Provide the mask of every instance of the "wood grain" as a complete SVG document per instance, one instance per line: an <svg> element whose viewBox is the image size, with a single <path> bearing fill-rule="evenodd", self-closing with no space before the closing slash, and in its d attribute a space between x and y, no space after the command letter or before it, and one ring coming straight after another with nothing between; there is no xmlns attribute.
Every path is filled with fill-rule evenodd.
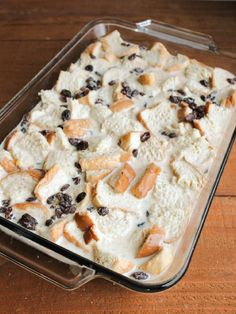
<svg viewBox="0 0 236 314"><path fill-rule="evenodd" d="M76 291L67 292L55 287L43 280L9 262L3 264L4 260L0 258L0 313L125 313L227 313L236 313L236 217L235 213L236 203L236 145L234 145L213 202L203 230L189 268L183 279L173 288L163 293L150 295L135 293L100 279L89 283ZM0 99L0 106L10 99L23 85L27 83L84 24L93 19L105 16L112 16L133 21L138 21L151 18L199 31L212 34L219 47L235 51L236 46L235 32L236 26L235 14L236 6L234 2L190 2L174 1L170 2L151 0L112 1L108 0L93 1L33 0L0 0L0 84L1 88Z"/></svg>

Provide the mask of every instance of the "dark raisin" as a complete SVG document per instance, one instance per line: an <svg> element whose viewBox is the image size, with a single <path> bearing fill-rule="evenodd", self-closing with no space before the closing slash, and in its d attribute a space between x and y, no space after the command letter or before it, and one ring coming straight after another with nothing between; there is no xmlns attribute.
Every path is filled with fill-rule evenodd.
<svg viewBox="0 0 236 314"><path fill-rule="evenodd" d="M63 192L64 191L70 187L70 184L66 184L62 186L60 190L61 191Z"/></svg>
<svg viewBox="0 0 236 314"><path fill-rule="evenodd" d="M138 74L144 73L143 72L144 70L142 68L138 67L136 68L135 68L132 70Z"/></svg>
<svg viewBox="0 0 236 314"><path fill-rule="evenodd" d="M76 207L77 206L73 205L69 208L69 214L72 214L76 212Z"/></svg>
<svg viewBox="0 0 236 314"><path fill-rule="evenodd" d="M52 195L48 197L46 202L48 203L46 204L52 204L55 199L55 195Z"/></svg>
<svg viewBox="0 0 236 314"><path fill-rule="evenodd" d="M27 197L26 202L31 202L36 201L37 198L33 196L28 198Z"/></svg>
<svg viewBox="0 0 236 314"><path fill-rule="evenodd" d="M185 96L186 94L182 89L178 89L177 92L182 95Z"/></svg>
<svg viewBox="0 0 236 314"><path fill-rule="evenodd" d="M35 230L36 226L38 223L36 219L30 215L26 213L27 214L21 215L23 216L19 219L18 223L20 224L27 229L31 230Z"/></svg>
<svg viewBox="0 0 236 314"><path fill-rule="evenodd" d="M143 92L139 92L140 96L144 96L146 94Z"/></svg>
<svg viewBox="0 0 236 314"><path fill-rule="evenodd" d="M75 94L74 97L74 99L78 99L83 97L87 95L88 95L89 91L89 89L84 87L82 87L80 92Z"/></svg>
<svg viewBox="0 0 236 314"><path fill-rule="evenodd" d="M86 196L86 193L84 192L82 192L78 194L76 198L76 202L78 203L82 201Z"/></svg>
<svg viewBox="0 0 236 314"><path fill-rule="evenodd" d="M56 127L63 129L64 128L63 125L59 125Z"/></svg>
<svg viewBox="0 0 236 314"><path fill-rule="evenodd" d="M109 213L109 209L106 207L99 207L98 206L97 211L100 216L104 216L108 214Z"/></svg>
<svg viewBox="0 0 236 314"><path fill-rule="evenodd" d="M100 77L102 76L102 74L96 71L95 70L95 74Z"/></svg>
<svg viewBox="0 0 236 314"><path fill-rule="evenodd" d="M196 119L196 115L194 111L193 112L188 114L185 118L185 119L187 122L191 122Z"/></svg>
<svg viewBox="0 0 236 314"><path fill-rule="evenodd" d="M173 103L179 104L182 100L182 97L170 95L172 96L169 97L169 101Z"/></svg>
<svg viewBox="0 0 236 314"><path fill-rule="evenodd" d="M55 210L55 214L57 218L61 218L61 217L63 214L62 210L60 208L56 208Z"/></svg>
<svg viewBox="0 0 236 314"><path fill-rule="evenodd" d="M92 212L96 209L95 207L91 206L92 207L88 207L87 210L87 211Z"/></svg>
<svg viewBox="0 0 236 314"><path fill-rule="evenodd" d="M71 92L69 90L65 89L61 90L61 93L60 94L66 98L71 98L72 96Z"/></svg>
<svg viewBox="0 0 236 314"><path fill-rule="evenodd" d="M137 227L140 227L144 225L146 223L144 222L137 224Z"/></svg>
<svg viewBox="0 0 236 314"><path fill-rule="evenodd" d="M131 93L131 97L135 97L139 95L139 91L136 89L134 89Z"/></svg>
<svg viewBox="0 0 236 314"><path fill-rule="evenodd" d="M12 207L7 207L6 211L5 212L5 218L7 219L11 219L13 215L12 211Z"/></svg>
<svg viewBox="0 0 236 314"><path fill-rule="evenodd" d="M47 135L49 131L47 130L43 130L39 132L44 136L48 136Z"/></svg>
<svg viewBox="0 0 236 314"><path fill-rule="evenodd" d="M191 97L187 97L182 100L187 103L189 106L189 107L193 109L194 108L198 105L195 104L195 100Z"/></svg>
<svg viewBox="0 0 236 314"><path fill-rule="evenodd" d="M82 169L79 163L77 162L75 162L74 166L78 169L78 173L81 173L82 171Z"/></svg>
<svg viewBox="0 0 236 314"><path fill-rule="evenodd" d="M61 115L63 121L68 120L72 119L71 118L71 114L70 110L67 109L63 111Z"/></svg>
<svg viewBox="0 0 236 314"><path fill-rule="evenodd" d="M87 65L86 67L85 65L85 70L91 72L93 71L93 66L91 65Z"/></svg>
<svg viewBox="0 0 236 314"><path fill-rule="evenodd" d="M103 104L103 99L99 98L95 100L95 104Z"/></svg>
<svg viewBox="0 0 236 314"><path fill-rule="evenodd" d="M78 185L80 182L80 178L79 177L76 177L72 178L72 179L75 185Z"/></svg>
<svg viewBox="0 0 236 314"><path fill-rule="evenodd" d="M146 217L149 217L150 214L148 210L146 212Z"/></svg>
<svg viewBox="0 0 236 314"><path fill-rule="evenodd" d="M128 60L132 61L133 60L137 57L136 53L131 54L128 58Z"/></svg>
<svg viewBox="0 0 236 314"><path fill-rule="evenodd" d="M138 156L138 150L137 149L133 149L132 154L135 158Z"/></svg>
<svg viewBox="0 0 236 314"><path fill-rule="evenodd" d="M86 87L90 90L96 90L100 88L101 86L101 82L99 80L95 80L91 77L89 77L86 81L87 85Z"/></svg>
<svg viewBox="0 0 236 314"><path fill-rule="evenodd" d="M202 101L206 101L206 97L203 95L200 96L200 97Z"/></svg>
<svg viewBox="0 0 236 314"><path fill-rule="evenodd" d="M132 98L132 91L130 87L128 86L126 82L122 82L121 86L122 84L121 94L122 92L122 94L127 96L128 98Z"/></svg>
<svg viewBox="0 0 236 314"><path fill-rule="evenodd" d="M134 272L131 276L138 280L145 280L149 277L147 273L141 271L138 271Z"/></svg>
<svg viewBox="0 0 236 314"><path fill-rule="evenodd" d="M48 227L53 224L53 219L51 218L49 219L47 219L45 223L46 226Z"/></svg>
<svg viewBox="0 0 236 314"><path fill-rule="evenodd" d="M81 151L84 150L88 149L88 148L89 145L87 141L81 140L81 142L80 140L76 146L77 150Z"/></svg>
<svg viewBox="0 0 236 314"><path fill-rule="evenodd" d="M176 133L172 132L168 133L170 132L163 131L161 134L170 138L174 138L177 137Z"/></svg>
<svg viewBox="0 0 236 314"><path fill-rule="evenodd" d="M24 133L26 133L26 128L21 128L21 132Z"/></svg>
<svg viewBox="0 0 236 314"><path fill-rule="evenodd" d="M7 207L0 207L0 213L5 213L7 209Z"/></svg>
<svg viewBox="0 0 236 314"><path fill-rule="evenodd" d="M143 133L140 137L141 142L144 142L148 140L151 136L150 132L147 132Z"/></svg>
<svg viewBox="0 0 236 314"><path fill-rule="evenodd" d="M79 140L80 139L74 138L69 138L68 140L71 145L77 147Z"/></svg>
<svg viewBox="0 0 236 314"><path fill-rule="evenodd" d="M232 84L232 85L236 83L236 78L227 78L227 82L230 84Z"/></svg>
<svg viewBox="0 0 236 314"><path fill-rule="evenodd" d="M112 86L116 84L116 81L115 80L111 80L108 84L110 86Z"/></svg>
<svg viewBox="0 0 236 314"><path fill-rule="evenodd" d="M209 81L205 80L200 80L199 83L205 87L209 87Z"/></svg>
<svg viewBox="0 0 236 314"><path fill-rule="evenodd" d="M125 42L122 42L121 45L126 47L130 47L130 44Z"/></svg>
<svg viewBox="0 0 236 314"><path fill-rule="evenodd" d="M2 200L2 205L8 207L10 203L10 200Z"/></svg>

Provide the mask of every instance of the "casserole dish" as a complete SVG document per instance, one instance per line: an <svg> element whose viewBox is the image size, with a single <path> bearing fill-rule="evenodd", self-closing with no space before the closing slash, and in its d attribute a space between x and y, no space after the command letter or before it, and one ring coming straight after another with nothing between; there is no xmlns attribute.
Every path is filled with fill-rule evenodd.
<svg viewBox="0 0 236 314"><path fill-rule="evenodd" d="M188 226L178 247L174 261L168 269L156 279L144 283L133 280L110 270L55 244L0 217L1 232L0 249L2 255L56 284L68 289L75 289L90 280L100 276L134 290L149 292L161 291L171 286L179 280L186 270L208 211L211 201L234 139L235 133L235 116L233 114L224 138L220 146L220 150L209 175L210 179L204 189L194 210ZM219 66L234 72L236 63L232 55L223 50L221 53L210 36L191 32L183 29L177 28L161 23L149 20L135 24L118 20L106 19L91 22L80 32L50 61L48 65L37 74L2 110L0 114L1 132L1 141L18 124L22 116L30 110L38 101L37 97L39 90L53 87L60 70L68 68L69 64L76 61L80 53L92 42L98 38L116 29L121 32L125 40L143 45L149 45L158 39L167 47L169 51L188 55L212 66Z"/></svg>

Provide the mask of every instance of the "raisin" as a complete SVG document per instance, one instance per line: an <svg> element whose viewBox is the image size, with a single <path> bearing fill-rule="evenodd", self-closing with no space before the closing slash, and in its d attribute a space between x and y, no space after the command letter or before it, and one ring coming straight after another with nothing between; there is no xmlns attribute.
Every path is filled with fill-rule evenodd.
<svg viewBox="0 0 236 314"><path fill-rule="evenodd" d="M151 136L150 132L147 132L143 133L140 137L141 142L144 142L148 140Z"/></svg>
<svg viewBox="0 0 236 314"><path fill-rule="evenodd" d="M101 82L99 80L95 80L91 77L89 77L86 81L87 85L86 87L90 90L96 90L100 88L101 86Z"/></svg>
<svg viewBox="0 0 236 314"><path fill-rule="evenodd" d="M38 223L36 219L30 215L26 213L27 214L21 215L23 216L19 219L18 223L20 224L27 229L31 230L35 230L36 226Z"/></svg>
<svg viewBox="0 0 236 314"><path fill-rule="evenodd" d="M78 194L76 198L76 202L78 203L82 201L86 196L86 193L84 192L82 192Z"/></svg>
<svg viewBox="0 0 236 314"><path fill-rule="evenodd" d="M88 207L87 210L87 211L92 212L96 209L95 207L91 206L92 207Z"/></svg>
<svg viewBox="0 0 236 314"><path fill-rule="evenodd" d="M199 83L205 87L209 87L209 81L205 80L200 80Z"/></svg>
<svg viewBox="0 0 236 314"><path fill-rule="evenodd" d="M4 206L0 207L0 213L5 213L7 209L7 207L2 207Z"/></svg>
<svg viewBox="0 0 236 314"><path fill-rule="evenodd" d="M131 93L131 97L135 97L139 95L139 91L136 89L134 89Z"/></svg>
<svg viewBox="0 0 236 314"><path fill-rule="evenodd" d="M46 130L42 130L42 131L39 132L44 136L48 136L46 135L50 132Z"/></svg>
<svg viewBox="0 0 236 314"><path fill-rule="evenodd" d="M45 223L46 226L48 227L53 224L53 219L51 218L49 219L47 219Z"/></svg>
<svg viewBox="0 0 236 314"><path fill-rule="evenodd" d="M9 206L10 202L10 200L2 200L2 205L5 206Z"/></svg>
<svg viewBox="0 0 236 314"><path fill-rule="evenodd" d="M70 110L67 109L63 111L61 115L63 121L68 120L72 119L71 118L71 114Z"/></svg>
<svg viewBox="0 0 236 314"><path fill-rule="evenodd" d="M202 101L206 101L206 97L203 95L200 96L200 97Z"/></svg>
<svg viewBox="0 0 236 314"><path fill-rule="evenodd" d="M72 96L71 92L69 90L65 89L61 90L61 93L60 94L66 98L71 98Z"/></svg>
<svg viewBox="0 0 236 314"><path fill-rule="evenodd" d="M75 185L78 185L80 182L80 178L79 177L76 177L72 178L72 179Z"/></svg>
<svg viewBox="0 0 236 314"><path fill-rule="evenodd" d="M149 217L150 214L148 210L146 212L146 217Z"/></svg>
<svg viewBox="0 0 236 314"><path fill-rule="evenodd" d="M27 197L26 202L31 202L36 201L37 198L33 196L28 198Z"/></svg>
<svg viewBox="0 0 236 314"><path fill-rule="evenodd" d="M106 207L99 207L98 206L97 211L100 216L104 216L108 214L109 213L109 209Z"/></svg>
<svg viewBox="0 0 236 314"><path fill-rule="evenodd" d="M95 104L103 104L103 99L99 98L97 100L96 98Z"/></svg>
<svg viewBox="0 0 236 314"><path fill-rule="evenodd" d="M122 42L121 45L127 47L129 47L132 46L128 43Z"/></svg>
<svg viewBox="0 0 236 314"><path fill-rule="evenodd" d="M91 72L93 71L93 66L91 65L87 65L86 67L85 65L85 70Z"/></svg>
<svg viewBox="0 0 236 314"><path fill-rule="evenodd" d="M56 208L55 213L55 214L57 218L61 218L62 214L63 214L60 208Z"/></svg>
<svg viewBox="0 0 236 314"><path fill-rule="evenodd" d="M193 109L198 105L195 104L195 100L191 97L187 97L182 100L187 103L191 109Z"/></svg>
<svg viewBox="0 0 236 314"><path fill-rule="evenodd" d="M46 204L52 204L55 199L55 195L52 195L48 197L46 202L48 203Z"/></svg>
<svg viewBox="0 0 236 314"><path fill-rule="evenodd" d="M128 58L128 60L132 61L133 60L137 57L136 53L131 54Z"/></svg>
<svg viewBox="0 0 236 314"><path fill-rule="evenodd" d="M76 207L77 206L73 205L69 208L69 214L72 214L76 212Z"/></svg>
<svg viewBox="0 0 236 314"><path fill-rule="evenodd" d="M79 173L83 172L82 171L82 169L79 163L80 162L75 162L74 166L77 168Z"/></svg>
<svg viewBox="0 0 236 314"><path fill-rule="evenodd" d="M196 115L195 112L191 112L193 113L189 113L185 118L185 119L187 122L191 122L196 119Z"/></svg>
<svg viewBox="0 0 236 314"><path fill-rule="evenodd" d="M110 86L112 86L116 84L116 81L115 80L111 80L108 84Z"/></svg>
<svg viewBox="0 0 236 314"><path fill-rule="evenodd" d="M62 186L60 190L61 191L63 192L64 191L70 187L70 184L66 184Z"/></svg>
<svg viewBox="0 0 236 314"><path fill-rule="evenodd" d="M185 96L186 94L182 89L178 89L177 92L182 95Z"/></svg>
<svg viewBox="0 0 236 314"><path fill-rule="evenodd" d="M13 215L12 211L12 207L7 207L5 213L5 218L7 219L11 219Z"/></svg>
<svg viewBox="0 0 236 314"><path fill-rule="evenodd" d="M232 84L232 85L236 83L236 78L227 78L227 82L230 84Z"/></svg>
<svg viewBox="0 0 236 314"><path fill-rule="evenodd" d="M164 130L161 134L170 138L174 138L177 137L176 133L172 132L169 133L165 131Z"/></svg>
<svg viewBox="0 0 236 314"><path fill-rule="evenodd" d="M135 68L132 70L138 74L144 73L143 72L144 70L142 68L138 67L136 68Z"/></svg>
<svg viewBox="0 0 236 314"><path fill-rule="evenodd" d="M87 141L82 140L80 141L79 141L77 145L76 146L76 147L78 151L82 151L88 149L89 144L88 143Z"/></svg>
<svg viewBox="0 0 236 314"><path fill-rule="evenodd" d="M133 149L132 154L135 158L138 156L138 150L137 149Z"/></svg>
<svg viewBox="0 0 236 314"><path fill-rule="evenodd" d="M137 227L140 227L144 225L146 223L144 222L137 224Z"/></svg>
<svg viewBox="0 0 236 314"><path fill-rule="evenodd" d="M169 98L169 101L173 103L178 104L182 101L182 97L176 96L171 95Z"/></svg>
<svg viewBox="0 0 236 314"><path fill-rule="evenodd" d="M139 96L145 96L145 93L143 92L138 93L141 95Z"/></svg>
<svg viewBox="0 0 236 314"><path fill-rule="evenodd" d="M147 273L141 271L138 271L134 272L131 276L138 280L145 280L149 277Z"/></svg>
<svg viewBox="0 0 236 314"><path fill-rule="evenodd" d="M78 141L80 141L76 138L69 138L68 140L71 145L76 147L78 145Z"/></svg>

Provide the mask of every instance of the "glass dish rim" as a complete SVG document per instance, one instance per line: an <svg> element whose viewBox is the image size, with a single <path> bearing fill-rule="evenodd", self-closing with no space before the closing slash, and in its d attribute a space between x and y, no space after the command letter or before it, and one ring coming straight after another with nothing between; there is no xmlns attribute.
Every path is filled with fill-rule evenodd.
<svg viewBox="0 0 236 314"><path fill-rule="evenodd" d="M230 140L214 182L205 207L196 233L193 239L190 251L181 268L177 273L167 280L156 284L150 284L146 282L137 281L124 275L118 273L95 262L77 254L46 239L4 218L0 217L0 225L12 231L17 235L21 235L30 240L68 259L81 265L84 265L95 270L95 277L103 277L109 280L112 280L121 285L127 288L141 292L158 292L166 290L176 284L185 274L189 266L199 237L208 213L215 191L217 187L230 152L236 135L236 126ZM33 85L51 69L56 62L62 58L64 53L69 51L87 32L100 23L105 24L115 24L132 29L136 28L136 31L143 32L138 26L146 22L152 23L153 20L148 19L144 21L137 23L110 17L95 19L86 24L38 73L9 101L0 109L0 122L11 109L19 98L23 96ZM213 38L209 35L200 33L158 21L161 25L166 25L171 28L184 31L213 40Z"/></svg>

